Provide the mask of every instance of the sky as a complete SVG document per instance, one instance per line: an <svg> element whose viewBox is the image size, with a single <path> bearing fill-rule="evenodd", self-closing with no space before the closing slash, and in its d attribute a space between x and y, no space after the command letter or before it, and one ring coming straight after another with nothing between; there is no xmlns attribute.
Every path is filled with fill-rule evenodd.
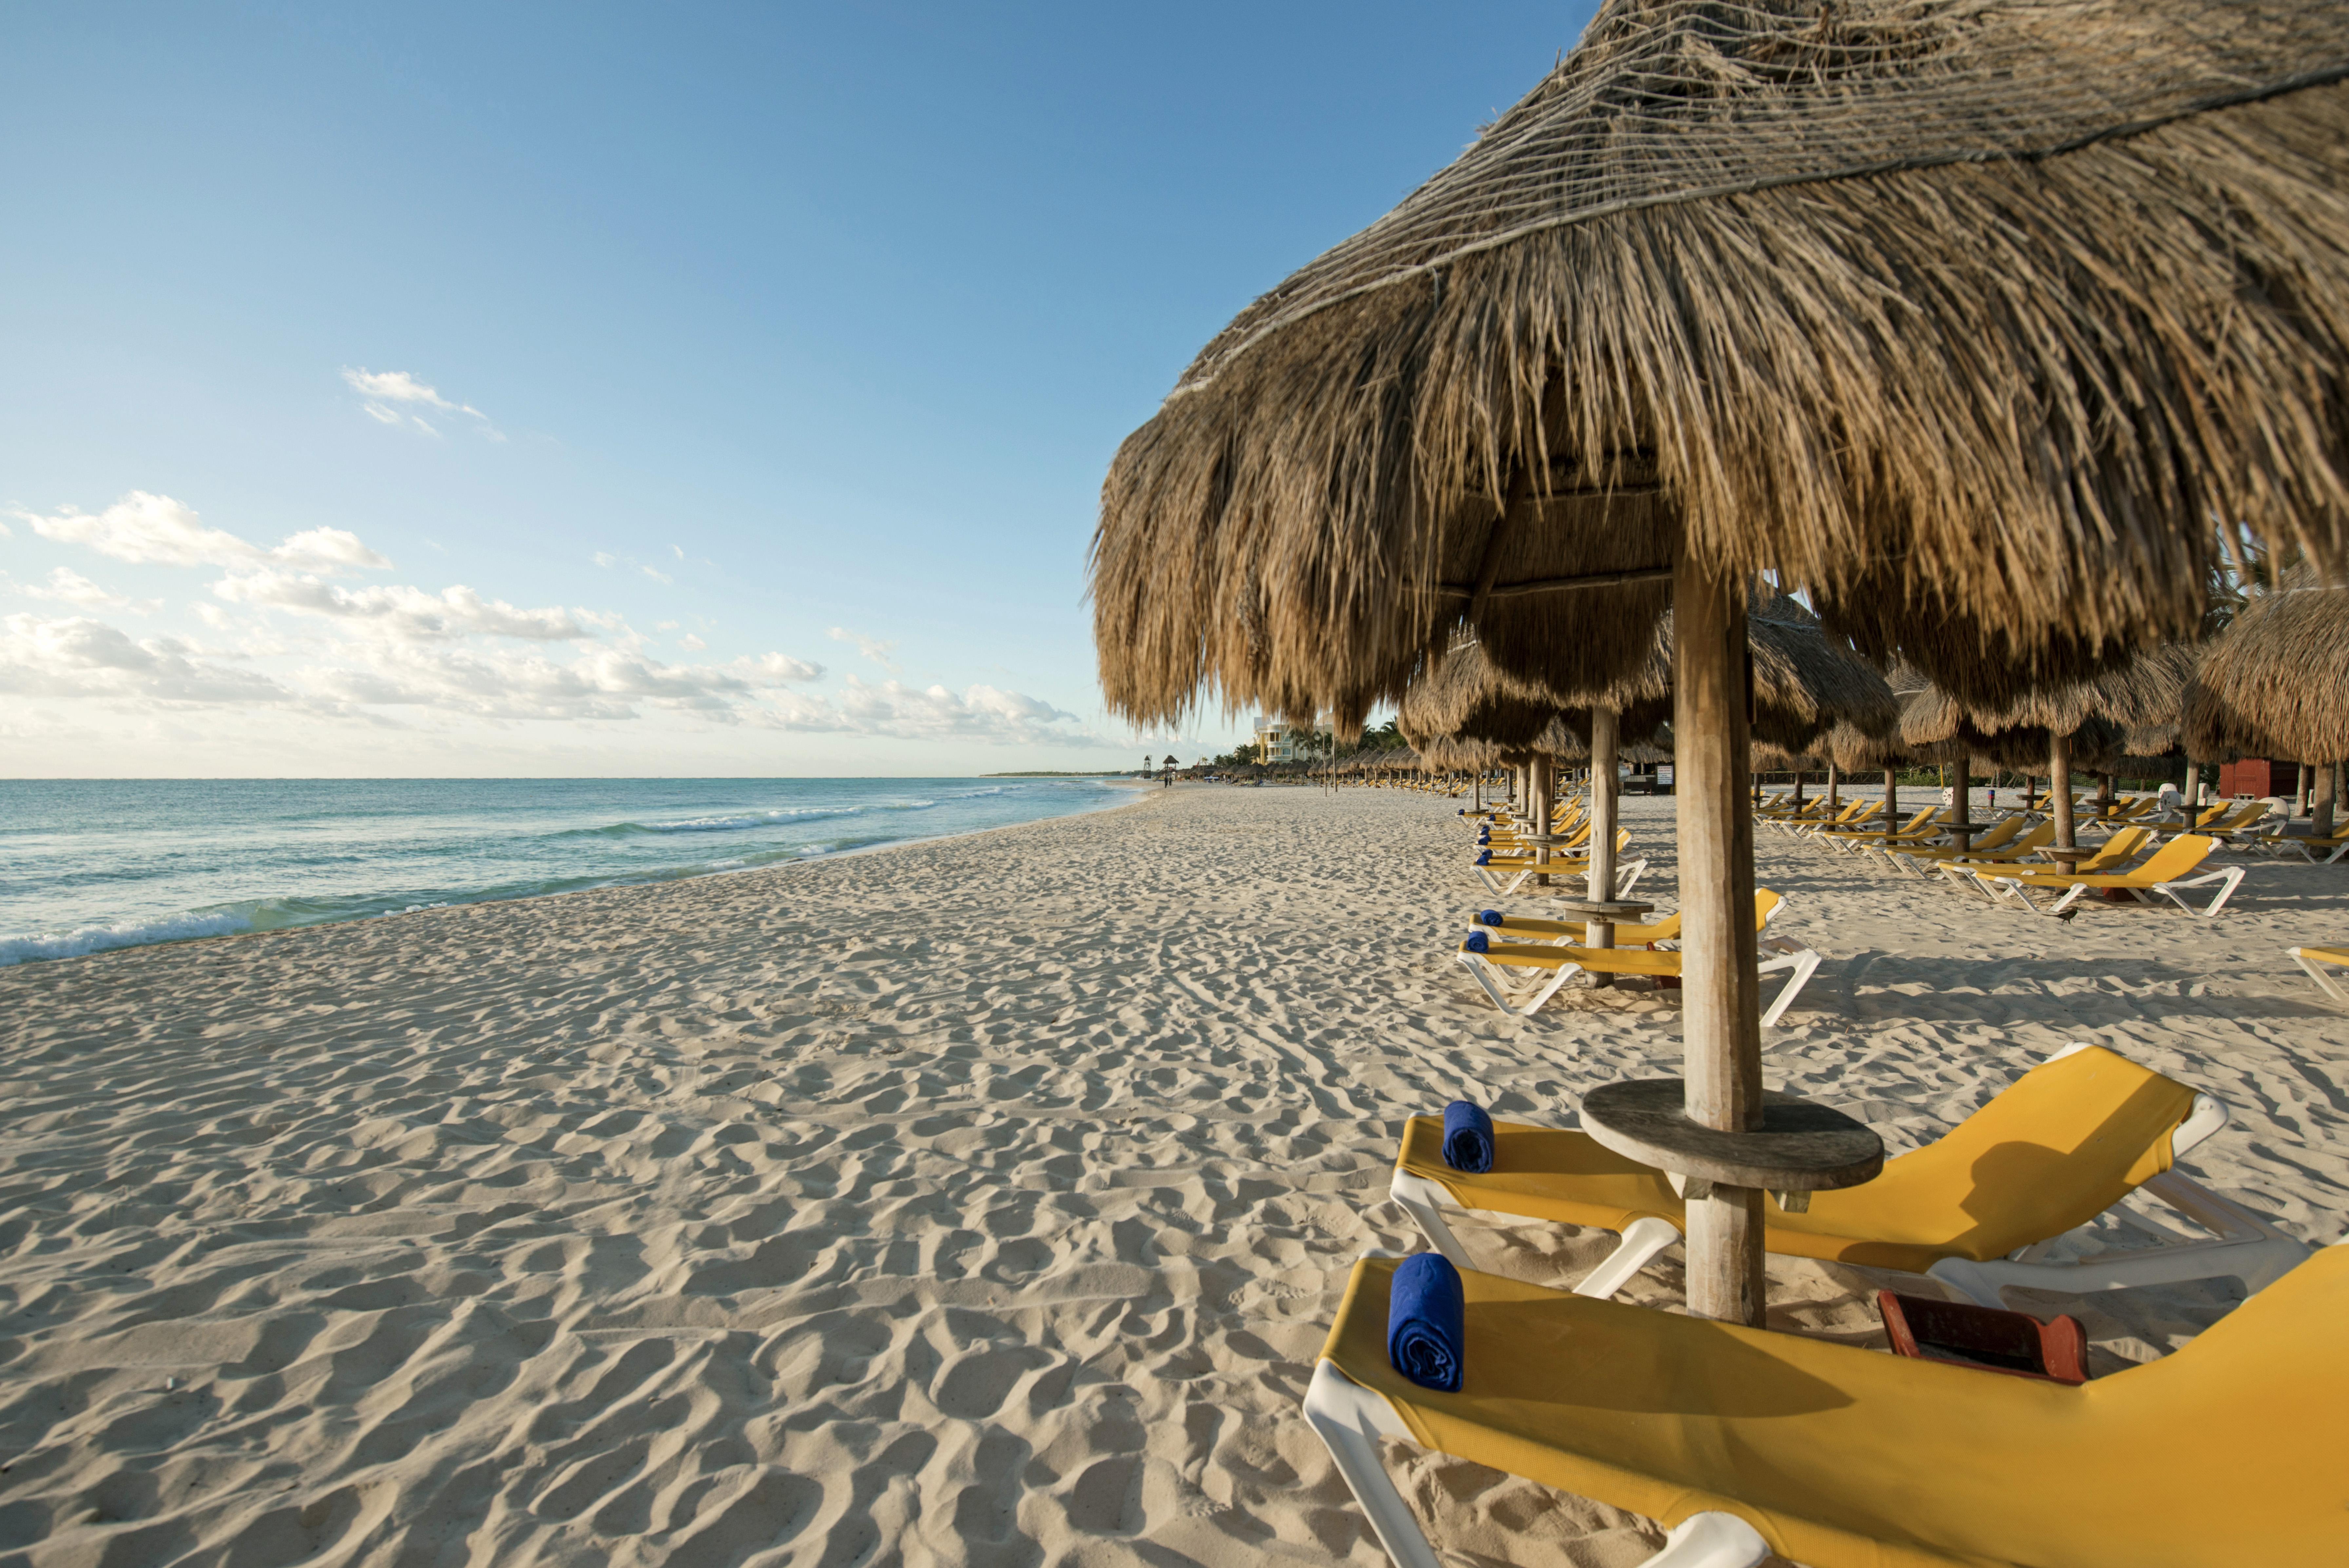
<svg viewBox="0 0 2349 1568"><path fill-rule="evenodd" d="M0 776L916 775L1132 766L1145 753L1226 751L1245 725L1212 703L1188 729L1143 735L1105 711L1096 680L1084 563L1106 464L1203 343L1259 292L1391 207L1538 80L1587 22L1590 6L1257 4L1243 5L90 5L10 8L0 25Z"/></svg>

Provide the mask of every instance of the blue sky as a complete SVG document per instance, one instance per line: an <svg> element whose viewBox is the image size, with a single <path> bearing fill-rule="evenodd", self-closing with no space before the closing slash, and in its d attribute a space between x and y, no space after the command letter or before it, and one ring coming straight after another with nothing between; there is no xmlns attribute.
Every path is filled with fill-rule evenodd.
<svg viewBox="0 0 2349 1568"><path fill-rule="evenodd" d="M16 774L904 774L1126 764L1143 741L1101 710L1082 564L1105 463L1201 344L1257 292L1385 210L1537 81L1588 19L1588 6L1342 5L1173 6L88 6L12 9L0 24L0 771ZM1231 732L1214 711L1164 750L1227 746Z"/></svg>

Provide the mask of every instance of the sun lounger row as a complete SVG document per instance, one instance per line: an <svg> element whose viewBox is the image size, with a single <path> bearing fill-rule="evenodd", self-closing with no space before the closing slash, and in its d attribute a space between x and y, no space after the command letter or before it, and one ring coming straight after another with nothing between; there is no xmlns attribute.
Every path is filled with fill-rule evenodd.
<svg viewBox="0 0 2349 1568"><path fill-rule="evenodd" d="M1487 910L1454 954L1497 1008L1529 1018L1577 973L1643 977L1675 985L1682 976L1682 954L1655 946L1680 935L1677 916L1652 927L1628 925L1615 927L1616 942L1640 942L1643 946L1595 948L1557 941L1558 936L1580 934L1583 928L1568 923L1522 919ZM1799 942L1761 936L1758 969L1760 973L1786 972L1787 980L1762 1014L1763 1026L1775 1025L1816 971L1822 956ZM1785 905L1780 894L1764 888L1755 894L1755 922L1758 934Z"/></svg>
<svg viewBox="0 0 2349 1568"><path fill-rule="evenodd" d="M1305 1398L1305 1412L1396 1563L1433 1568L1435 1553L1382 1468L1381 1438L1433 1449L1651 1516L1671 1530L1658 1563L1675 1568L1748 1568L1774 1552L1811 1564L2295 1562L2349 1560L2349 1528L2326 1442L2349 1392L2349 1355L2334 1328L2349 1303L2349 1249L2317 1252L2170 1168L2227 1121L2223 1104L2098 1047L2075 1044L2050 1058L1936 1143L1889 1161L1874 1182L1793 1203L1766 1200L1770 1251L1930 1275L1979 1303L1996 1303L2004 1286L2085 1291L2220 1276L2239 1279L2252 1300L2167 1358L2077 1386L2031 1380L1605 1301L1682 1232L1684 1197L1664 1175L1618 1158L1578 1131L1485 1122L1484 1169L1465 1169L1446 1153L1443 1124L1423 1116L1409 1123L1390 1190L1441 1256L1359 1262ZM1476 1271L1444 1214L1465 1210L1615 1231L1622 1245L1569 1294ZM2170 1242L2049 1262L2057 1240L2106 1212ZM1397 1352L1395 1327L1449 1313L1454 1336L1436 1361ZM2156 1198L2212 1235L2183 1243L2124 1206Z"/></svg>

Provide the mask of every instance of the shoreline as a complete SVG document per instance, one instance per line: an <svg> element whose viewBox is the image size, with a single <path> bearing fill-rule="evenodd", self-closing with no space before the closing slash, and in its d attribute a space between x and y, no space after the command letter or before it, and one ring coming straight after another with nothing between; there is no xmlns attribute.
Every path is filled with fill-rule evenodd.
<svg viewBox="0 0 2349 1568"><path fill-rule="evenodd" d="M110 953L196 942L275 936L358 922L399 919L452 909L566 897L581 893L649 887L804 866L913 845L968 837L1037 822L1122 808L1133 803L1111 797L1051 815L806 854L785 855L757 865L714 865L701 868L614 877L577 886L512 894L451 898L404 909L330 916L271 928L189 932L180 936L144 937L91 947L80 951L0 958L0 971L32 964L46 964L96 958ZM126 928L119 924L52 934L0 936L0 950L14 942L65 942L120 932ZM140 928L215 918L203 909L184 909L157 918Z"/></svg>
<svg viewBox="0 0 2349 1568"><path fill-rule="evenodd" d="M1402 792L1181 788L1074 814L792 866L799 877L705 877L306 928L268 946L190 941L0 970L0 1293L17 1399L0 1431L0 1551L42 1542L45 1562L256 1552L297 1517L314 1554L371 1568L428 1548L564 1567L829 1556L1380 1563L1379 1552L1297 1406L1355 1257L1423 1244L1385 1193L1403 1119L1465 1093L1506 1118L1567 1127L1588 1087L1677 1068L1677 997L1569 986L1531 1021L1495 1011L1449 954L1487 893L1470 873L1458 802ZM2349 918L2341 868L2262 863L2219 921L2103 906L2067 925L1995 911L1764 835L1758 877L1789 900L1775 926L1826 956L1785 1026L1764 1032L1766 1077L1865 1118L1896 1153L1934 1139L2064 1043L2094 1039L2230 1104L2232 1119L2179 1168L2308 1242L2349 1227L2349 1016L2324 1006L2277 950ZM1638 1517L1424 1454L1397 1467L1403 1492L1446 1548L1510 1563L1638 1562L1661 1536ZM2021 1292L2014 1304L2080 1317L2097 1376L2168 1353L2230 1310L2234 1286L2207 1283L2071 1296ZM1906 1277L1782 1257L1771 1261L1772 1327L1878 1345L1871 1292ZM1477 1266L1556 1286L1572 1282L1612 1246L1600 1232L1461 1221ZM1646 897L1675 906L1671 796L1624 800ZM1635 1279L1624 1299L1673 1311L1682 1285L1675 1248Z"/></svg>

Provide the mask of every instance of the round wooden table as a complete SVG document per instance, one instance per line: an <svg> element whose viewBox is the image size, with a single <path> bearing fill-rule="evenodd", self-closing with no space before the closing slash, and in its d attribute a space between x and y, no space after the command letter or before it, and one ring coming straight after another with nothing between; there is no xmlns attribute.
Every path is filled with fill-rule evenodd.
<svg viewBox="0 0 2349 1568"><path fill-rule="evenodd" d="M1723 1131L1693 1122L1685 1115L1683 1082L1676 1078L1619 1082L1592 1090L1583 1097L1582 1128L1603 1146L1639 1163L1712 1185L1775 1192L1790 1210L1807 1205L1786 1202L1787 1196L1859 1185L1879 1174L1885 1159L1882 1140L1871 1128L1837 1110L1786 1093L1764 1091L1762 1127L1745 1131Z"/></svg>

